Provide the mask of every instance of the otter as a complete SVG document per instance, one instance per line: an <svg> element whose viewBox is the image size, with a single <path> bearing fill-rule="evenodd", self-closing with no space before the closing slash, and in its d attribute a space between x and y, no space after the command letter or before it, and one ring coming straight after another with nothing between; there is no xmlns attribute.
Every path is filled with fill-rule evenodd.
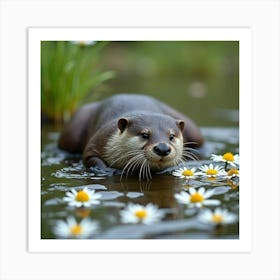
<svg viewBox="0 0 280 280"><path fill-rule="evenodd" d="M83 162L86 167L92 167L104 170L121 170L122 174L138 174L140 180L145 178L149 180L154 172L161 171L167 168L175 166L187 159L195 159L197 157L194 151L203 145L204 139L198 127L191 119L164 103L150 96L137 94L117 94L102 101L87 104L82 106L76 113L71 120L64 128L59 138L58 147L72 153L83 153Z"/></svg>

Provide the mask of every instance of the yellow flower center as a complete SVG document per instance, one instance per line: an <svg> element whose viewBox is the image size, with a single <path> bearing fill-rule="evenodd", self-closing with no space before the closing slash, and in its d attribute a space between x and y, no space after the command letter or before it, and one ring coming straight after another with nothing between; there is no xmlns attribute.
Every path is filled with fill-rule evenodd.
<svg viewBox="0 0 280 280"><path fill-rule="evenodd" d="M223 155L223 159L227 161L234 161L234 157L232 153L228 152L230 153L226 153Z"/></svg>
<svg viewBox="0 0 280 280"><path fill-rule="evenodd" d="M83 232L83 228L78 224L74 225L73 227L71 227L70 231L72 235L76 236L81 234Z"/></svg>
<svg viewBox="0 0 280 280"><path fill-rule="evenodd" d="M182 173L183 176L193 176L194 175L193 171L186 169L188 170L184 170Z"/></svg>
<svg viewBox="0 0 280 280"><path fill-rule="evenodd" d="M222 215L216 214L215 213L212 217L212 221L218 224L222 223L224 219Z"/></svg>
<svg viewBox="0 0 280 280"><path fill-rule="evenodd" d="M217 175L218 171L214 169L208 169L206 172L207 175Z"/></svg>
<svg viewBox="0 0 280 280"><path fill-rule="evenodd" d="M227 176L238 175L239 173L239 171L235 168L230 169L227 173L229 175Z"/></svg>
<svg viewBox="0 0 280 280"><path fill-rule="evenodd" d="M202 202L204 199L204 197L200 194L197 192L193 194L192 194L190 198L190 201L193 203Z"/></svg>
<svg viewBox="0 0 280 280"><path fill-rule="evenodd" d="M89 200L90 198L88 194L86 192L81 190L81 191L78 192L76 196L76 200L81 202L85 202Z"/></svg>
<svg viewBox="0 0 280 280"><path fill-rule="evenodd" d="M144 219L147 215L147 211L145 209L141 209L139 210L134 213L136 217L140 218L138 219Z"/></svg>

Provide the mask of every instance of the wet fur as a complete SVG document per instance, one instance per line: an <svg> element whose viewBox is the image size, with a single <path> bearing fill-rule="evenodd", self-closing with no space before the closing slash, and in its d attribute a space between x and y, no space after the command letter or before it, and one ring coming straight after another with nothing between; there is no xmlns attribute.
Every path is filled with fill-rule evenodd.
<svg viewBox="0 0 280 280"><path fill-rule="evenodd" d="M153 98L144 95L123 94L116 95L103 101L85 105L80 109L69 124L64 129L59 140L59 147L72 152L82 152L85 166L96 166L103 169L108 168L123 169L123 174L130 175L128 174L138 173L140 179L151 179L153 172L177 165L185 159L196 159L195 150L203 144L203 139L197 126L188 118L167 105ZM162 157L157 155L153 150L154 146L160 143L166 143L171 147L171 151L169 155ZM141 133L147 131L151 136L149 140L141 139ZM169 138L171 133L175 135L174 140L170 142Z"/></svg>
<svg viewBox="0 0 280 280"><path fill-rule="evenodd" d="M122 132L118 131L111 136L106 145L104 149L105 150L104 159L105 161L110 163L110 166L123 170L122 175L126 174L127 177L130 174L139 173L139 179L152 179L152 174L150 173L157 171L165 169L171 166L175 166L179 164L182 160L183 154L184 153L183 146L183 139L181 133L178 140L177 137L171 147L171 152L167 159L166 157L161 161L161 157L157 155L153 152L153 148L155 144L146 146L146 143L140 140L138 135L127 135L130 133L128 131Z"/></svg>

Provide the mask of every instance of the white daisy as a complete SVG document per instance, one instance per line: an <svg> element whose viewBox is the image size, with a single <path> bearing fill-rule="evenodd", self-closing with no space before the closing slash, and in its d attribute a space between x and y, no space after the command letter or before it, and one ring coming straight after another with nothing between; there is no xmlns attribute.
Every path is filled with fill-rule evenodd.
<svg viewBox="0 0 280 280"><path fill-rule="evenodd" d="M210 197L214 194L214 190L209 190L205 191L205 188L202 187L197 190L192 187L190 187L188 192L184 191L181 191L178 195L178 193L174 195L175 199L180 203L189 205L191 207L197 207L199 208L205 205L205 206L214 205L219 205L221 202L219 200L211 199L207 199Z"/></svg>
<svg viewBox="0 0 280 280"><path fill-rule="evenodd" d="M216 208L213 212L209 209L205 209L198 215L198 219L202 222L216 225L227 224L233 223L237 221L237 215L229 212L226 209Z"/></svg>
<svg viewBox="0 0 280 280"><path fill-rule="evenodd" d="M96 41L71 41L72 44L75 44L81 46L88 46L96 44Z"/></svg>
<svg viewBox="0 0 280 280"><path fill-rule="evenodd" d="M57 221L56 225L54 227L53 231L56 236L60 238L83 238L92 237L94 233L96 233L98 229L98 223L89 219L88 218L84 219L79 223L73 217L69 217L66 222L64 221Z"/></svg>
<svg viewBox="0 0 280 280"><path fill-rule="evenodd" d="M177 170L172 173L173 176L177 176L178 177L187 179L187 180L196 178L199 174L199 172L196 172L196 168L193 168L189 169L185 167L183 168L181 168Z"/></svg>
<svg viewBox="0 0 280 280"><path fill-rule="evenodd" d="M99 198L100 199L102 195L94 192L96 191L94 190L90 190L85 187L83 190L79 190L78 192L74 189L72 189L68 192L66 192L66 197L63 198L63 200L67 202L69 206L82 207L80 206L88 207L95 204L100 204Z"/></svg>
<svg viewBox="0 0 280 280"><path fill-rule="evenodd" d="M239 156L238 154L234 155L232 153L228 152L222 155L218 155L212 154L210 158L211 159L216 162L224 162L231 165L231 166L236 167L236 165L239 165Z"/></svg>
<svg viewBox="0 0 280 280"><path fill-rule="evenodd" d="M200 172L200 175L205 176L209 178L215 178L221 176L226 176L227 174L223 167L216 165L214 168L213 164L208 165L204 165L199 168L202 172Z"/></svg>
<svg viewBox="0 0 280 280"><path fill-rule="evenodd" d="M129 203L127 207L124 209L120 211L121 219L122 223L135 223L152 224L159 221L163 218L165 214L163 210L159 209L158 208L157 206L150 203L145 206L143 206L139 204L135 204Z"/></svg>
<svg viewBox="0 0 280 280"><path fill-rule="evenodd" d="M226 179L227 177L227 179L231 179L235 177L239 177L239 170L235 168L231 168L231 169L227 171Z"/></svg>

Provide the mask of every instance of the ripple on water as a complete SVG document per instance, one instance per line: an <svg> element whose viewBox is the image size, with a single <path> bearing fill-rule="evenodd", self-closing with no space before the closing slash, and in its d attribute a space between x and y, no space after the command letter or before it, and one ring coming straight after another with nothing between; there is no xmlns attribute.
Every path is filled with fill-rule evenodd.
<svg viewBox="0 0 280 280"><path fill-rule="evenodd" d="M64 167L51 174L51 176L58 178L73 179L81 179L100 180L105 179L105 177L103 176L98 176L98 174L93 173L87 170L84 166L82 162L81 161L77 163L73 163L69 166Z"/></svg>
<svg viewBox="0 0 280 280"><path fill-rule="evenodd" d="M115 191L100 191L99 193L102 195L101 200L112 200L122 196L123 196L125 195L121 192Z"/></svg>
<svg viewBox="0 0 280 280"><path fill-rule="evenodd" d="M144 196L144 194L140 192L129 192L125 195L129 198L137 198L141 196Z"/></svg>
<svg viewBox="0 0 280 280"><path fill-rule="evenodd" d="M51 184L47 191L59 191L64 192L68 191L73 188L73 189L78 190L86 188L93 190L107 190L107 187L103 185L99 184L87 184L87 185L71 186L70 188L69 184L63 183L58 183L56 184Z"/></svg>
<svg viewBox="0 0 280 280"><path fill-rule="evenodd" d="M42 223L46 232L45 236L52 236L48 231L54 220L61 219L65 219L71 215L81 218L77 211L85 210L90 211L89 216L100 221L104 230L100 234L99 238L171 238L175 239L186 238L190 239L205 238L212 238L213 227L206 224L201 224L196 217L200 210L198 209L175 205L173 193L184 187L187 191L186 181L175 178L169 175L179 166L171 168L160 173L167 175L161 176L164 180L165 184L171 184L170 188L152 188L152 193L147 186L144 192L139 192L139 188L135 189L129 185L127 188L123 188L114 177L100 176L89 170L84 166L79 155L72 155L62 151L57 148L57 133L50 133L47 140L52 142L43 146L42 157L42 190L41 194L42 200ZM148 200L153 195L166 200L165 196L170 195L168 202L164 207L166 207L167 219L151 226L138 224L136 225L120 224L119 210L125 207L129 201L133 202L137 200L144 201ZM226 128L203 128L202 131L207 141L210 153L218 153L228 149L234 152L238 152L238 129ZM239 208L239 190L230 188L222 182L215 183L204 180L192 180L187 183L193 187L203 187L214 190L214 195L223 202L223 207L234 213L238 214ZM68 206L61 198L72 188L79 190L86 187L91 190L95 190L102 195L101 203L92 209L75 209ZM198 168L203 164L208 164L212 161L206 160L204 161L193 161L185 162L179 167L185 166ZM220 237L225 238L231 237L233 232L233 238L238 238L238 226L234 225L236 228ZM162 179L160 182L155 179L151 182L147 183L150 188L152 182L154 187L163 183ZM132 180L127 184L134 184L133 178L128 178ZM174 187L174 191L168 191ZM138 178L136 178L137 182L138 187Z"/></svg>
<svg viewBox="0 0 280 280"><path fill-rule="evenodd" d="M107 187L103 185L99 184L88 184L84 185L81 185L73 187L71 187L77 190L83 189L86 188L93 190L107 190Z"/></svg>
<svg viewBox="0 0 280 280"><path fill-rule="evenodd" d="M234 152L238 153L239 147L239 129L235 127L229 127L225 128L217 127L218 128L212 127L203 127L202 129L202 133L204 136L206 140L206 146L205 151L207 158L212 153L214 153L219 154L220 152L225 150L227 146L232 146L232 152Z"/></svg>
<svg viewBox="0 0 280 280"><path fill-rule="evenodd" d="M109 238L128 239L155 238L153 237L158 236L165 234L170 234L183 231L192 231L197 230L209 232L213 227L199 222L195 219L190 218L190 219L181 220L173 221L164 221L156 224L150 225L144 225L140 224L130 225L115 226L114 228L109 229L103 233L100 237L105 239ZM186 236L183 237L186 238Z"/></svg>
<svg viewBox="0 0 280 280"><path fill-rule="evenodd" d="M231 191L231 187L226 186L222 186L220 187L216 187L213 189L214 193L214 195L219 195L227 193L230 189Z"/></svg>

